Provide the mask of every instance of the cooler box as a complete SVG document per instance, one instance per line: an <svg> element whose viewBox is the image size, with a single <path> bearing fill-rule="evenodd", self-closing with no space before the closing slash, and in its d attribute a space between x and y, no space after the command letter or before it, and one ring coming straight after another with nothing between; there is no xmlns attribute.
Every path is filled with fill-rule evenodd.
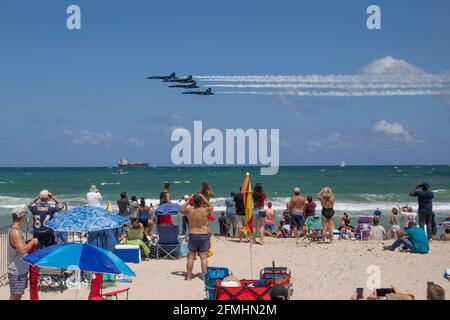
<svg viewBox="0 0 450 320"><path fill-rule="evenodd" d="M135 263L140 263L141 259L140 248L138 245L116 245L115 248L114 254L124 261L124 262Z"/></svg>

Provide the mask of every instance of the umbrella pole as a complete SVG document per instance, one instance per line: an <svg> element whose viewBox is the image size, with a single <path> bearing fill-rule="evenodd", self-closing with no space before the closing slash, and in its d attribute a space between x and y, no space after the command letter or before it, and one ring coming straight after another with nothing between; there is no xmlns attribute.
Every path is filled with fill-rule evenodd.
<svg viewBox="0 0 450 320"><path fill-rule="evenodd" d="M250 268L251 268L250 272L251 276L250 279L253 279L253 268L252 253L252 239L250 239L250 247L249 245L250 253Z"/></svg>

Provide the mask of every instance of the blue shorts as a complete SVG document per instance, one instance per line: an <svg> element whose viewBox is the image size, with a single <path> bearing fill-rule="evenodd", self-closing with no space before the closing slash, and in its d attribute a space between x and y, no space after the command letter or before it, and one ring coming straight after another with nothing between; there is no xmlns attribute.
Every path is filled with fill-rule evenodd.
<svg viewBox="0 0 450 320"><path fill-rule="evenodd" d="M273 224L265 224L264 228L266 232L267 231L273 233L274 231L274 229L275 225Z"/></svg>
<svg viewBox="0 0 450 320"><path fill-rule="evenodd" d="M189 237L188 246L189 252L194 253L207 253L210 247L210 242L209 235L207 234L190 234Z"/></svg>
<svg viewBox="0 0 450 320"><path fill-rule="evenodd" d="M302 227L304 226L304 222L303 215L295 213L292 213L291 216L291 226L295 226Z"/></svg>

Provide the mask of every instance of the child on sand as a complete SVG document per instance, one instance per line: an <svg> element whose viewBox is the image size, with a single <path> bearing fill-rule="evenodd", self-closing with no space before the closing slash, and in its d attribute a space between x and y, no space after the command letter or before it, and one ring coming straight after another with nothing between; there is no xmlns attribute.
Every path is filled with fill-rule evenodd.
<svg viewBox="0 0 450 320"><path fill-rule="evenodd" d="M393 239L397 238L397 234L401 229L399 223L399 219L398 212L399 212L398 208L394 208L396 207L392 208L392 214L390 218L390 228L387 234L386 239Z"/></svg>

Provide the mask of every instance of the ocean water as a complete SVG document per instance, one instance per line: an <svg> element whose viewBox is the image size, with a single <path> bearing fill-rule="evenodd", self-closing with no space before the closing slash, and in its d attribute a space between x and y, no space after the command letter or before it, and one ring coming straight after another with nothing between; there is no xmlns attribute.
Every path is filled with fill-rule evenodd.
<svg viewBox="0 0 450 320"><path fill-rule="evenodd" d="M142 169L126 169L125 174L118 174L117 168L0 168L0 227L9 224L11 209L19 205L24 205L39 193L40 189L48 189L59 198L74 206L84 200L87 191L92 184L97 185L106 201L110 200L114 206L121 191L126 191L131 196L144 197L155 204L165 181L171 182L172 199L180 199L183 195L198 192L202 182L209 182L216 196L213 202L217 211L223 210L224 200L232 191L237 191L245 177L246 172L250 172L252 184L259 182L263 183L264 190L280 215L295 186L300 186L303 195L315 195L324 186L332 187L337 199L335 208L338 214L345 212L355 215L372 214L375 209L380 208L387 217L392 207L409 204L417 208L416 199L409 197L408 193L413 186L422 182L428 182L435 193L434 210L439 217L450 215L450 166L350 166L344 167L322 166L308 166L306 167L281 167L278 174L273 176L260 176L258 167L165 167Z"/></svg>

